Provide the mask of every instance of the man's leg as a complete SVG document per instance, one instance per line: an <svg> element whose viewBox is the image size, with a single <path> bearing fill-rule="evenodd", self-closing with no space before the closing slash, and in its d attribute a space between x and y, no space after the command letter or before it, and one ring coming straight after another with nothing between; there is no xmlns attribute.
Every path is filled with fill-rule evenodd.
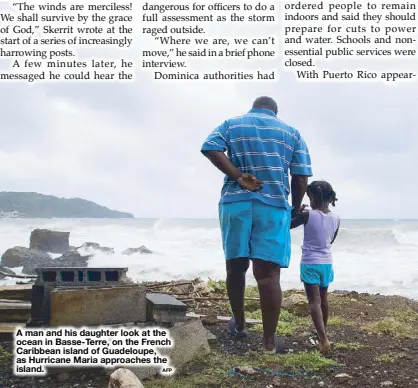
<svg viewBox="0 0 418 388"><path fill-rule="evenodd" d="M253 201L253 227L251 237L251 254L250 258L253 262L253 273L258 285L260 296L260 306L262 311L264 338L264 345L267 350L280 350L276 348L276 331L280 313L282 296L280 281L281 268L288 268L290 259L290 211L273 207L257 201Z"/></svg>
<svg viewBox="0 0 418 388"><path fill-rule="evenodd" d="M226 265L227 276L226 279L226 286L231 307L234 317L237 332L243 331L245 326L244 307L244 301L246 273L249 267L249 259L245 258L239 258L237 259L233 259L227 260Z"/></svg>
<svg viewBox="0 0 418 388"><path fill-rule="evenodd" d="M241 333L245 326L244 311L245 276L249 266L250 241L252 221L252 206L251 201L243 201L241 202L222 204L220 205L219 212L222 236L223 245L226 261L226 269L227 273L226 282L228 295L233 313L235 319L230 322L230 329L234 335L237 331Z"/></svg>
<svg viewBox="0 0 418 388"><path fill-rule="evenodd" d="M281 308L282 294L280 283L280 266L271 262L255 259L253 261L253 273L258 285L260 297L260 304L262 315L264 338L264 347L268 350L274 350L276 345L275 340L276 336L275 336Z"/></svg>

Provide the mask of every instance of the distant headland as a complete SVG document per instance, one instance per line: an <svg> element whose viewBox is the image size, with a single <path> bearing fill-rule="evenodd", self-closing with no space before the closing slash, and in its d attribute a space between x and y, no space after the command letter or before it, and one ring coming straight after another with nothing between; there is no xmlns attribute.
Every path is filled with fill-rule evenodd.
<svg viewBox="0 0 418 388"><path fill-rule="evenodd" d="M0 218L134 218L133 214L113 210L90 201L79 198L70 198L72 199L60 198L49 195L45 195L33 192L3 192L0 192Z"/></svg>

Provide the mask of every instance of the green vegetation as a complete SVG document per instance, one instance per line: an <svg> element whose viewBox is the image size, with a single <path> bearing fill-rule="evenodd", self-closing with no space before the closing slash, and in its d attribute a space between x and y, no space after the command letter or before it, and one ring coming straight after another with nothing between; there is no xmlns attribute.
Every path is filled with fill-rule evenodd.
<svg viewBox="0 0 418 388"><path fill-rule="evenodd" d="M99 205L93 202L78 198L67 199L35 193L25 192L0 192L0 213L10 213L17 212L19 217L30 218L133 218L133 214L115 211Z"/></svg>
<svg viewBox="0 0 418 388"><path fill-rule="evenodd" d="M359 343L343 343L337 342L333 344L332 345L333 349L338 350L358 350L366 347L367 346Z"/></svg>
<svg viewBox="0 0 418 388"><path fill-rule="evenodd" d="M411 323L401 321L393 317L385 317L375 322L371 322L363 326L363 330L378 334L390 335L391 336L405 338L416 338L416 332Z"/></svg>
<svg viewBox="0 0 418 388"><path fill-rule="evenodd" d="M304 329L310 325L311 321L310 317L299 317L283 309L280 314L280 320L277 329L277 334L284 335L292 335L299 330ZM257 319L261 319L261 310L257 310L253 312L245 314L247 318ZM262 325L258 324L250 328L250 330L261 332L263 331Z"/></svg>
<svg viewBox="0 0 418 388"><path fill-rule="evenodd" d="M318 351L312 352L304 351L306 352L295 353L291 353L281 356L276 356L276 359L279 364L286 369L294 372L302 370L308 372L312 372L329 367L336 366L341 366L333 360L328 358L323 357Z"/></svg>
<svg viewBox="0 0 418 388"><path fill-rule="evenodd" d="M399 359L403 358L404 356L404 354L403 353L399 353L389 352L391 353L383 354L375 358L376 361L384 363L392 363Z"/></svg>
<svg viewBox="0 0 418 388"><path fill-rule="evenodd" d="M328 318L328 326L354 326L354 323L344 318L344 317L333 315Z"/></svg>
<svg viewBox="0 0 418 388"><path fill-rule="evenodd" d="M5 361L13 357L13 354L9 352L2 347L0 345L0 364Z"/></svg>
<svg viewBox="0 0 418 388"><path fill-rule="evenodd" d="M205 387L210 386L212 381L214 386L223 387L233 387L237 380L236 376L229 374L230 371L239 366L248 366L254 368L271 369L271 370L287 372L314 372L325 368L339 365L334 360L321 356L320 353L316 352L309 352L293 353L279 356L263 355L250 352L242 356L233 356L225 354L212 353L203 357L187 367L180 373L173 378L168 379L160 377L143 382L147 388L158 388L162 386L166 388L184 388Z"/></svg>

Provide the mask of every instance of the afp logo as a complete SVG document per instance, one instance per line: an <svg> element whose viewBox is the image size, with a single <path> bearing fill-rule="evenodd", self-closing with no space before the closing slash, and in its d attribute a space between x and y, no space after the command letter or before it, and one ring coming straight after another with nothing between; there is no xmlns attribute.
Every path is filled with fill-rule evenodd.
<svg viewBox="0 0 418 388"><path fill-rule="evenodd" d="M175 373L175 368L173 367L167 366L162 368L160 374L163 376L173 376Z"/></svg>

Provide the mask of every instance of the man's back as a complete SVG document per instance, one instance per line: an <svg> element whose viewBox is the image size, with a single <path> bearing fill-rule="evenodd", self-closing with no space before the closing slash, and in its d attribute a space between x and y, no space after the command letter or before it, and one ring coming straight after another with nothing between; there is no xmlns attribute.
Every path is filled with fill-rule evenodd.
<svg viewBox="0 0 418 388"><path fill-rule="evenodd" d="M262 188L256 192L250 192L241 188L238 183L226 177L222 192L221 203L258 199L266 204L278 207L288 208L287 198L290 192L289 181L289 174L311 175L311 163L307 147L297 130L280 121L272 111L263 109L253 109L245 115L227 120L223 124L213 131L202 147L202 151L227 151L229 158L236 167L244 173L250 173L264 182Z"/></svg>

